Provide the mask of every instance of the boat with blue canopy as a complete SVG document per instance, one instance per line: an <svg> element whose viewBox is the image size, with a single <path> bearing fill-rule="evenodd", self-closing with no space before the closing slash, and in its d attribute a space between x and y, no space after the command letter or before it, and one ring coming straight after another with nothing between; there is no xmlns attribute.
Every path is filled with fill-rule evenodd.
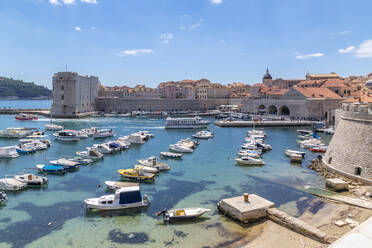
<svg viewBox="0 0 372 248"><path fill-rule="evenodd" d="M58 174L67 172L66 171L66 168L62 166L58 165L54 165L46 164L48 165L38 164L40 165L36 165L36 167L40 172L47 173L54 173Z"/></svg>

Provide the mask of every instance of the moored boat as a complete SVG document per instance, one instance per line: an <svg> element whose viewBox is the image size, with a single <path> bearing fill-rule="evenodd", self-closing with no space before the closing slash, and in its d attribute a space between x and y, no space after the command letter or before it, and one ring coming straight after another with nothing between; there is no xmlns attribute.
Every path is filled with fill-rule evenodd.
<svg viewBox="0 0 372 248"><path fill-rule="evenodd" d="M160 171L165 170L169 170L170 168L170 166L168 164L159 162L156 157L152 156L147 159L137 160L138 163L142 165L150 167L155 168Z"/></svg>
<svg viewBox="0 0 372 248"><path fill-rule="evenodd" d="M80 167L80 163L78 162L72 161L64 158L60 158L60 159L48 161L52 165L62 166L67 170L71 170L78 169Z"/></svg>
<svg viewBox="0 0 372 248"><path fill-rule="evenodd" d="M105 156L96 149L90 149L86 151L76 152L77 155L81 157L87 159L91 159L95 161L98 160L105 158L103 157Z"/></svg>
<svg viewBox="0 0 372 248"><path fill-rule="evenodd" d="M246 156L247 157L243 157L237 158L235 160L238 164L243 165L263 165L265 164L263 160L259 158L255 158Z"/></svg>
<svg viewBox="0 0 372 248"><path fill-rule="evenodd" d="M63 130L63 126L54 124L46 124L44 125L45 129L45 130L50 131L59 131Z"/></svg>
<svg viewBox="0 0 372 248"><path fill-rule="evenodd" d="M165 152L164 152L160 152L160 157L163 158L181 159L183 155L182 153Z"/></svg>
<svg viewBox="0 0 372 248"><path fill-rule="evenodd" d="M191 118L174 118L168 117L166 120L165 124L165 128L170 129L195 129L206 128L210 122L205 120L203 120L199 117L198 116Z"/></svg>
<svg viewBox="0 0 372 248"><path fill-rule="evenodd" d="M303 157L305 156L306 152L299 151L295 150L286 149L285 151L285 155L289 157L293 154L298 154L302 156Z"/></svg>
<svg viewBox="0 0 372 248"><path fill-rule="evenodd" d="M107 187L108 188L112 190L116 190L124 187L131 187L140 185L137 183L129 182L113 181L112 181L105 181L104 183Z"/></svg>
<svg viewBox="0 0 372 248"><path fill-rule="evenodd" d="M80 139L76 134L75 132L65 131L61 131L57 133L54 133L53 136L55 136L55 139L61 141L65 141L72 142L79 141Z"/></svg>
<svg viewBox="0 0 372 248"><path fill-rule="evenodd" d="M132 169L122 169L118 170L118 172L122 177L130 179L138 180L151 181L155 179L155 174L151 173L144 172L143 170L134 168Z"/></svg>
<svg viewBox="0 0 372 248"><path fill-rule="evenodd" d="M324 153L326 152L328 147L326 146L316 146L309 149L311 150L309 151L319 153Z"/></svg>
<svg viewBox="0 0 372 248"><path fill-rule="evenodd" d="M32 174L28 173L26 174L18 174L14 176L15 179L19 181L27 184L28 185L34 185L38 186L43 185L48 183L48 178L43 176L39 176Z"/></svg>
<svg viewBox="0 0 372 248"><path fill-rule="evenodd" d="M290 161L293 162L302 162L303 156L301 154L297 154L293 153L288 157L290 157Z"/></svg>
<svg viewBox="0 0 372 248"><path fill-rule="evenodd" d="M117 210L147 206L149 203L147 196L145 195L142 196L140 191L139 186L134 186L130 187L123 187L116 190L115 194L109 195L105 195L98 198L94 198L86 199L84 202L88 210L95 209L103 211L108 210Z"/></svg>
<svg viewBox="0 0 372 248"><path fill-rule="evenodd" d="M16 149L16 146L10 146L6 147L0 147L0 158L15 158L19 157L19 155Z"/></svg>
<svg viewBox="0 0 372 248"><path fill-rule="evenodd" d="M202 208L185 208L181 209L177 209L169 210L166 209L157 213L158 216L162 214L164 222L177 221L188 220L200 217L201 216L205 213L210 211L210 209Z"/></svg>
<svg viewBox="0 0 372 248"><path fill-rule="evenodd" d="M94 139L104 138L113 137L114 135L114 133L112 129L99 129L101 130L96 130L96 131L93 135Z"/></svg>
<svg viewBox="0 0 372 248"><path fill-rule="evenodd" d="M6 176L8 177L2 178L0 180L0 190L11 191L16 191L21 190L27 187L27 184L19 181L15 179L12 177Z"/></svg>
<svg viewBox="0 0 372 248"><path fill-rule="evenodd" d="M153 167L146 166L142 165L135 165L134 168L140 170L142 170L147 173L153 173L155 174L159 172L159 170L157 168Z"/></svg>
<svg viewBox="0 0 372 248"><path fill-rule="evenodd" d="M201 139L207 139L212 138L214 137L213 132L207 131L200 131L195 134L191 136L194 138Z"/></svg>
<svg viewBox="0 0 372 248"><path fill-rule="evenodd" d="M48 165L43 164L39 164L37 165L36 166L37 170L43 173L50 173L59 174L64 173L66 172L66 168L62 166L58 165L52 165L46 164Z"/></svg>
<svg viewBox="0 0 372 248"><path fill-rule="evenodd" d="M176 144L172 145L169 145L169 149L171 152L184 153L192 153L194 150L191 148L184 146Z"/></svg>

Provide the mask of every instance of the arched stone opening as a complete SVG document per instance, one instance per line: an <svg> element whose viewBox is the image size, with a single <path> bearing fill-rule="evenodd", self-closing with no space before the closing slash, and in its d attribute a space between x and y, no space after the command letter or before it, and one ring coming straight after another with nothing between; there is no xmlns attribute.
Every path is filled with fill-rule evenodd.
<svg viewBox="0 0 372 248"><path fill-rule="evenodd" d="M278 112L277 107L273 105L270 105L268 108L268 114L272 114L276 115Z"/></svg>
<svg viewBox="0 0 372 248"><path fill-rule="evenodd" d="M279 114L282 115L288 115L289 116L290 115L290 111L288 107L286 106L281 106L279 109Z"/></svg>
<svg viewBox="0 0 372 248"><path fill-rule="evenodd" d="M264 105L260 105L258 108L258 113L266 113L266 106Z"/></svg>

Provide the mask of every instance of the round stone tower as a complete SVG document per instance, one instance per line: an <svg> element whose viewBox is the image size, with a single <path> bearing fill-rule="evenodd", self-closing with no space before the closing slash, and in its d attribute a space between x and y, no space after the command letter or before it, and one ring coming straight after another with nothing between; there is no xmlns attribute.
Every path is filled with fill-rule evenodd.
<svg viewBox="0 0 372 248"><path fill-rule="evenodd" d="M334 135L323 158L324 165L330 170L348 177L368 184L372 184L372 103L344 103L338 124Z"/></svg>

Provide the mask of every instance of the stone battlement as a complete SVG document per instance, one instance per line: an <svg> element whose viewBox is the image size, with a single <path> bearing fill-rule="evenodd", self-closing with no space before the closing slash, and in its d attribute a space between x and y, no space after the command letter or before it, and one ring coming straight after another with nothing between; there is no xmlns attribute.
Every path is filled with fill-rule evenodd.
<svg viewBox="0 0 372 248"><path fill-rule="evenodd" d="M356 103L358 104L352 103L343 103L342 108L341 118L348 119L352 119L356 121L372 121L372 104L370 103Z"/></svg>

